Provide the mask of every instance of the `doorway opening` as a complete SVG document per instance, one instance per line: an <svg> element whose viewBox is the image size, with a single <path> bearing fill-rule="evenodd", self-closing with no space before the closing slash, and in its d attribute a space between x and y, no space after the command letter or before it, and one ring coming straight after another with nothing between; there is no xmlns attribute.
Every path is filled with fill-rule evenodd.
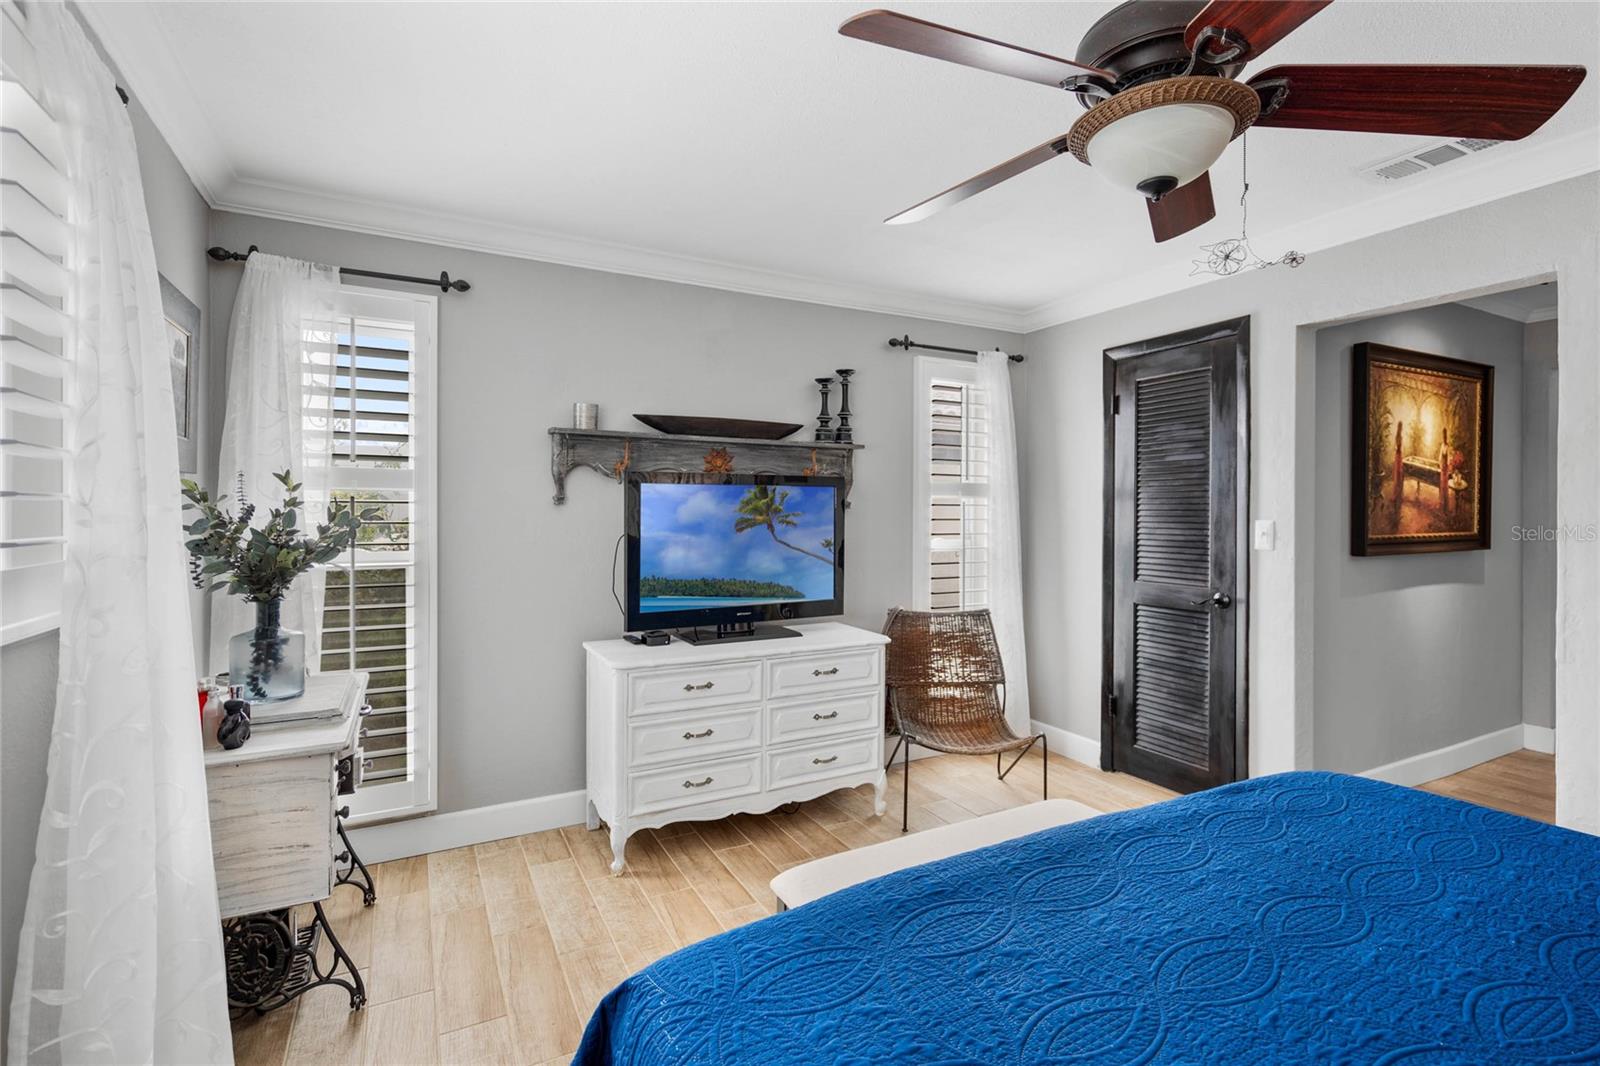
<svg viewBox="0 0 1600 1066"><path fill-rule="evenodd" d="M1315 513L1312 755L1314 768L1357 773L1554 821L1556 550L1563 531L1556 526L1557 285L1547 282L1496 294L1326 326L1315 333Z"/></svg>

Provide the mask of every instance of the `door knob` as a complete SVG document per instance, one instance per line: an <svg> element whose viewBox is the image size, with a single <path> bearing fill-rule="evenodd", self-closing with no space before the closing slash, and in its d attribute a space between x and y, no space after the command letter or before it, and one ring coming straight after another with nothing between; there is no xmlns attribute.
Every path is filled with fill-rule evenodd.
<svg viewBox="0 0 1600 1066"><path fill-rule="evenodd" d="M1214 606L1220 609L1226 609L1232 605L1232 598L1226 593L1219 590L1208 597L1202 599L1191 601L1191 606L1199 607L1206 606Z"/></svg>

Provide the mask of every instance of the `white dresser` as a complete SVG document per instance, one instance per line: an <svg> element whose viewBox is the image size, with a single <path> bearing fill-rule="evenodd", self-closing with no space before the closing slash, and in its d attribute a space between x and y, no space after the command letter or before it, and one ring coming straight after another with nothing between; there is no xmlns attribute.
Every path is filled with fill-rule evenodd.
<svg viewBox="0 0 1600 1066"><path fill-rule="evenodd" d="M713 820L738 812L758 813L845 787L873 784L877 814L883 813L885 778L883 761L884 649L889 640L880 634L837 623L795 626L801 637L714 644L643 647L620 639L587 642L587 809L589 829L609 825L615 874L622 871L627 838L635 831L685 820Z"/></svg>

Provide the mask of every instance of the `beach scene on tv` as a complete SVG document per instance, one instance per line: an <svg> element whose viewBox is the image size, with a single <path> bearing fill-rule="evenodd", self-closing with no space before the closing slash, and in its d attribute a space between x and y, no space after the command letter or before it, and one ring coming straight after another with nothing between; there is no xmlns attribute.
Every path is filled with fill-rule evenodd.
<svg viewBox="0 0 1600 1066"><path fill-rule="evenodd" d="M834 487L818 486L680 485L646 483L640 486L640 551L639 612L646 613L833 599L835 590Z"/></svg>

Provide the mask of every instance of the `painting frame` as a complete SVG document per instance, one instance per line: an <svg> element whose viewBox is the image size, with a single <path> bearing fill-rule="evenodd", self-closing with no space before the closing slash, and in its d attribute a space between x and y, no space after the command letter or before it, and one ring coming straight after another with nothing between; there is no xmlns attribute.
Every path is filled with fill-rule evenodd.
<svg viewBox="0 0 1600 1066"><path fill-rule="evenodd" d="M198 445L201 419L200 404L200 379L204 362L204 339L201 313L198 307L163 275L159 276L170 371L172 375L175 431L178 448L180 473L193 475L198 472Z"/></svg>
<svg viewBox="0 0 1600 1066"><path fill-rule="evenodd" d="M1494 370L1492 365L1405 349L1374 342L1361 342L1352 348L1351 439L1351 555L1361 557L1486 550L1491 548ZM1405 456L1401 441L1403 422L1396 429L1394 468L1399 474L1399 489L1383 488L1384 468L1374 469L1374 441L1371 435L1376 404L1374 390L1385 388L1385 375L1439 378L1448 387L1476 391L1475 417L1463 420L1470 424L1474 438L1460 455L1448 481L1444 475L1417 469L1413 464L1427 463L1426 457ZM1419 500L1426 486L1434 487L1438 501L1433 510L1450 514L1463 495L1472 517L1468 528L1421 532L1398 529L1388 532L1373 529L1375 511L1383 506L1384 498L1393 494L1389 507L1398 527L1407 483L1412 483Z"/></svg>

